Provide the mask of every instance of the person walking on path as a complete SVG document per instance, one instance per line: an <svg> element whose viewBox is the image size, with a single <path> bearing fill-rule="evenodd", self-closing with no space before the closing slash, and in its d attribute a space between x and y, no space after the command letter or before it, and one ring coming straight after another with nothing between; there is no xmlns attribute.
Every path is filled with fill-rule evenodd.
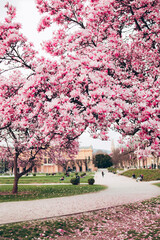
<svg viewBox="0 0 160 240"><path fill-rule="evenodd" d="M104 172L102 170L102 177L104 177Z"/></svg>

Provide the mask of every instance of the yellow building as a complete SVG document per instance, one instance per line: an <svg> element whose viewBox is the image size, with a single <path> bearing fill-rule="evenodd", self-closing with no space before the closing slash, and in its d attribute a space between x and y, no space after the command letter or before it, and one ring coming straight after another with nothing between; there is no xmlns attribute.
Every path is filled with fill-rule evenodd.
<svg viewBox="0 0 160 240"><path fill-rule="evenodd" d="M138 158L137 163L137 168L148 168L155 169L160 168L160 158L158 157L156 158L152 156L148 156L150 157L143 158L139 159L141 158Z"/></svg>
<svg viewBox="0 0 160 240"><path fill-rule="evenodd" d="M80 148L78 154L76 155L75 156L73 160L67 158L65 163L64 161L62 164L58 163L55 162L55 163L52 162L47 151L44 154L42 158L41 166L34 167L33 171L35 172L46 173L54 173L74 170L74 171L79 172L84 171L82 172L89 171L94 171L98 169L94 166L93 159L93 151L92 147L88 147L84 148Z"/></svg>

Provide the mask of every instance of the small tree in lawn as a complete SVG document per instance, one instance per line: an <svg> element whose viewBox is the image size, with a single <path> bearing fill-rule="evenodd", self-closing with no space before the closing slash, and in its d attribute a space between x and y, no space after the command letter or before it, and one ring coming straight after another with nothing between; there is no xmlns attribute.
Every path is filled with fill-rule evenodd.
<svg viewBox="0 0 160 240"><path fill-rule="evenodd" d="M5 19L5 24L1 24L0 41L1 47L0 58L3 68L5 62L5 68L1 69L0 82L0 139L8 153L8 158L13 165L14 171L14 183L12 193L18 193L18 181L20 177L32 170L32 169L37 163L37 156L40 158L42 151L47 149L50 145L55 151L55 155L51 154L54 161L56 153L60 159L60 153L67 151L68 154L76 153L78 147L75 135L74 130L71 129L74 123L69 116L69 107L65 98L60 98L61 93L58 85L57 79L51 79L57 70L57 66L55 62L51 62L42 58L37 57L32 45L26 41L25 37L19 32L20 25L13 22L15 14L15 9L11 6L7 4L8 14L8 18ZM27 70L24 75L22 71L15 70L17 68ZM17 171L20 166L24 167L21 173ZM11 72L9 76L3 75L10 70ZM3 155L2 150L0 155Z"/></svg>
<svg viewBox="0 0 160 240"><path fill-rule="evenodd" d="M83 158L83 162L85 166L86 171L88 171L88 167L90 162L92 162L90 161L92 160L89 156L87 160L87 156L84 160Z"/></svg>
<svg viewBox="0 0 160 240"><path fill-rule="evenodd" d="M41 94L39 92L39 98L35 90L41 92L41 89L39 89L34 85L35 89L28 89L26 92L26 85L25 78L21 78L16 72L14 76L13 72L11 78L4 80L0 82L1 107L1 121L0 138L2 142L5 146L5 150L9 152L9 160L13 163L14 169L14 182L13 193L17 193L18 189L18 181L20 177L32 170L33 167L37 165L37 157L41 158L42 151L47 149L51 146L55 153L51 155L53 161L58 157L60 160L60 154L68 149L68 154L73 152L77 150L77 144L74 140L73 147L69 138L71 135L65 133L63 129L59 129L60 125L59 121L63 119L64 115L57 114L56 107L52 113L53 119L51 119L50 115L45 108L45 104L46 100L44 95L44 101ZM18 174L18 169L21 166L24 170ZM32 77L30 81L33 81ZM1 156L3 153L1 150ZM29 83L29 80L26 82ZM50 127L52 124L52 128Z"/></svg>

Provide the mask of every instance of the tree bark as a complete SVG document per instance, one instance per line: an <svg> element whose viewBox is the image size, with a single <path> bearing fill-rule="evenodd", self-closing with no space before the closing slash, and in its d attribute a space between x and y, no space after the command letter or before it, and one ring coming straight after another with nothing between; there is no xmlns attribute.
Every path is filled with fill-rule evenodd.
<svg viewBox="0 0 160 240"><path fill-rule="evenodd" d="M14 163L14 182L12 192L13 194L17 194L18 192L18 181L19 180L18 167L17 163L18 155L20 154L16 153L15 152Z"/></svg>
<svg viewBox="0 0 160 240"><path fill-rule="evenodd" d="M18 166L17 162L18 162L19 153L18 150L15 154L14 161L14 180L12 192L13 194L17 194L18 192L18 182L20 178L21 177L32 170L32 169L35 165L34 162L31 162L31 164L28 168L28 169L25 170L20 173L18 173ZM29 161L29 162L34 160L35 158L35 156L34 156L30 158Z"/></svg>
<svg viewBox="0 0 160 240"><path fill-rule="evenodd" d="M12 192L13 194L17 194L18 192L18 181L19 179L16 175L14 178L14 182Z"/></svg>

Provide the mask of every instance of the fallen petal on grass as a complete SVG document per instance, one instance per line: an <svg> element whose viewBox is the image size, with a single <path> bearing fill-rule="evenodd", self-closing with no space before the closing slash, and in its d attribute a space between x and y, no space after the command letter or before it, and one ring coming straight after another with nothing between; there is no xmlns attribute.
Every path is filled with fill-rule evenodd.
<svg viewBox="0 0 160 240"><path fill-rule="evenodd" d="M160 210L159 206L160 202L160 196L146 201L129 204L104 209L76 215L76 217L66 217L43 221L32 221L23 223L15 224L8 224L0 226L0 240L8 240L12 239L21 240L25 239L40 240L51 239L66 240L70 240L74 239L79 240L103 240L101 239L110 240L126 240L130 239L141 240L147 239L158 240L160 236Z"/></svg>

